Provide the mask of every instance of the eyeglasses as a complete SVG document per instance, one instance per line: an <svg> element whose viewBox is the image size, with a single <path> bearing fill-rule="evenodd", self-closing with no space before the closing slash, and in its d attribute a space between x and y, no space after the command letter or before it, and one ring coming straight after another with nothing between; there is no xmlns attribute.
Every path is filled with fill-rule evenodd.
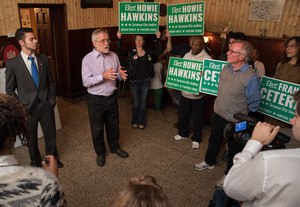
<svg viewBox="0 0 300 207"><path fill-rule="evenodd" d="M233 45L235 42L236 41L233 41L229 42L229 45Z"/></svg>
<svg viewBox="0 0 300 207"><path fill-rule="evenodd" d="M289 48L293 48L292 49L296 47L299 47L299 45L288 45L284 46L285 49Z"/></svg>
<svg viewBox="0 0 300 207"><path fill-rule="evenodd" d="M230 49L228 52L233 53L239 54L243 54L244 53L234 51Z"/></svg>
<svg viewBox="0 0 300 207"><path fill-rule="evenodd" d="M143 41L143 38L136 38L137 41Z"/></svg>
<svg viewBox="0 0 300 207"><path fill-rule="evenodd" d="M103 39L99 41L95 41L97 42L101 42L99 43L104 44L106 41L108 44L112 42L111 41L110 39Z"/></svg>

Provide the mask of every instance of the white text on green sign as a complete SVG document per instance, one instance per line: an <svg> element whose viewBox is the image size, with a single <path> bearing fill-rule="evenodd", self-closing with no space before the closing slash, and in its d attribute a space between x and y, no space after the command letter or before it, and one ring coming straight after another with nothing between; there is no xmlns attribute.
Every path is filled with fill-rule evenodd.
<svg viewBox="0 0 300 207"><path fill-rule="evenodd" d="M168 8L168 18L167 22L168 26L168 30L169 30L171 35L203 35L204 33L204 2L198 2L196 3L185 4L169 5Z"/></svg>
<svg viewBox="0 0 300 207"><path fill-rule="evenodd" d="M217 96L219 79L219 74L222 69L225 65L229 64L228 62L216 60L208 59L204 59L203 64L203 77L201 80L200 92L208 94Z"/></svg>
<svg viewBox="0 0 300 207"><path fill-rule="evenodd" d="M203 63L201 61L197 61L178 58L171 57L169 63L168 73L167 74L166 87L175 88L173 89L189 92L194 94L198 94L199 92L200 83L202 67Z"/></svg>
<svg viewBox="0 0 300 207"><path fill-rule="evenodd" d="M158 30L159 12L159 3L139 3L123 2L119 2L119 30L123 33L131 34L134 33L142 34L143 33L154 33Z"/></svg>
<svg viewBox="0 0 300 207"><path fill-rule="evenodd" d="M288 123L290 119L291 119L295 116L294 111L295 103L292 96L295 91L299 91L300 85L272 78L262 77L260 91L262 100L258 111L267 115Z"/></svg>

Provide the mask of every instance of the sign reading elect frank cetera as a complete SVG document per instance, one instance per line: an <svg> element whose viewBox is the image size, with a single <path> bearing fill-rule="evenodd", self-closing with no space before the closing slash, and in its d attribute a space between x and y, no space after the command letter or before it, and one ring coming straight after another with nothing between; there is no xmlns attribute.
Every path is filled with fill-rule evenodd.
<svg viewBox="0 0 300 207"><path fill-rule="evenodd" d="M300 85L276 79L263 76L261 81L261 85L260 90L262 100L258 111L272 117L288 123L295 115L294 111L295 109L295 103L292 96L295 91L299 91Z"/></svg>

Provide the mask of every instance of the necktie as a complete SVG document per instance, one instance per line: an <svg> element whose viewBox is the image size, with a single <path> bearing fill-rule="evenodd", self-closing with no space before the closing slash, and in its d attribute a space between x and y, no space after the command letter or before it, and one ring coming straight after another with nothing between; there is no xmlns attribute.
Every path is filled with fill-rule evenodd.
<svg viewBox="0 0 300 207"><path fill-rule="evenodd" d="M38 76L38 73L36 63L34 62L34 58L32 57L28 57L28 58L31 62L31 69L32 77L37 87L38 87L38 78L39 80Z"/></svg>

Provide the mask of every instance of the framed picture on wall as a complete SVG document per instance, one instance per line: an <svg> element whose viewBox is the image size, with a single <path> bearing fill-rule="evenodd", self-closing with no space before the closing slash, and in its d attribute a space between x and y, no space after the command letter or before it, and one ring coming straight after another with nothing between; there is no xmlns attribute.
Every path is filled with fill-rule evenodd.
<svg viewBox="0 0 300 207"><path fill-rule="evenodd" d="M112 8L113 6L113 0L81 0L81 8Z"/></svg>
<svg viewBox="0 0 300 207"><path fill-rule="evenodd" d="M1 41L0 46L0 67L4 67L7 60L12 58L18 55L20 51L20 46L16 43L13 41L6 41L2 43Z"/></svg>

